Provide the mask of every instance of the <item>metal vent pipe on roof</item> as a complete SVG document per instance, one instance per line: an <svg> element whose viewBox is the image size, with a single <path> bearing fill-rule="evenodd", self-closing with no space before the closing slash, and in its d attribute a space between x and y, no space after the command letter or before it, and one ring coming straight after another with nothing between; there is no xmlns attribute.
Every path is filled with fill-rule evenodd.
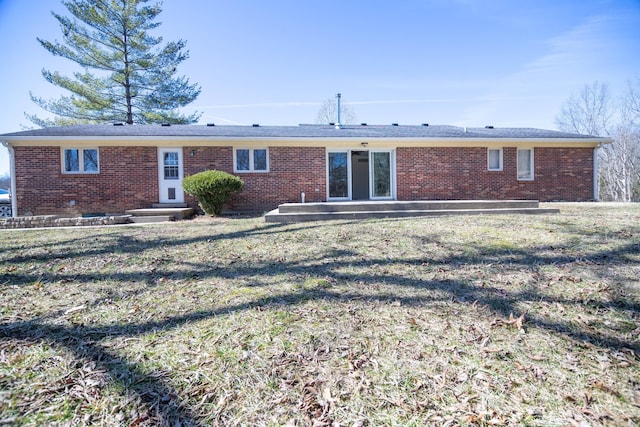
<svg viewBox="0 0 640 427"><path fill-rule="evenodd" d="M341 122L341 93L337 93L336 95L337 101L337 122L335 126L336 129L340 129L342 125Z"/></svg>

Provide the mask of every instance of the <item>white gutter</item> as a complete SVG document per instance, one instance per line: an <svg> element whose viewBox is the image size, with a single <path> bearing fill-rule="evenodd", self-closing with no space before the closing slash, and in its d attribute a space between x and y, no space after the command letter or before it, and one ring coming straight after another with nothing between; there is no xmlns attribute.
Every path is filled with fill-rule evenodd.
<svg viewBox="0 0 640 427"><path fill-rule="evenodd" d="M17 203L16 184L15 161L15 157L14 148L5 141L0 141L4 147L6 147L9 153L10 167L10 189L11 201L12 217L17 217Z"/></svg>

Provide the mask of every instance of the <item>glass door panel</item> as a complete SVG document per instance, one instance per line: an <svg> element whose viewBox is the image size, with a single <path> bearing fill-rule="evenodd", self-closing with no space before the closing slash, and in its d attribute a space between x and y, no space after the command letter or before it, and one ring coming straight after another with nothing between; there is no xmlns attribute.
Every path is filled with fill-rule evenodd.
<svg viewBox="0 0 640 427"><path fill-rule="evenodd" d="M371 198L391 198L392 196L391 161L391 152L371 152Z"/></svg>
<svg viewBox="0 0 640 427"><path fill-rule="evenodd" d="M164 152L164 180L179 180L179 160L178 162L179 152Z"/></svg>
<svg viewBox="0 0 640 427"><path fill-rule="evenodd" d="M348 152L328 152L328 163L329 167L328 176L329 198L341 198L345 199L349 197L348 161Z"/></svg>

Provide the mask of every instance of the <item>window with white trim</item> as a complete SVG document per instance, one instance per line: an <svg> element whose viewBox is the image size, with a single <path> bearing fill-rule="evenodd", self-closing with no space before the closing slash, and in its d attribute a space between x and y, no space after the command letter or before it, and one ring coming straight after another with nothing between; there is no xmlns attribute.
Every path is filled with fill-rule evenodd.
<svg viewBox="0 0 640 427"><path fill-rule="evenodd" d="M259 149L255 148L238 148L234 150L234 172L269 172L268 149L264 148Z"/></svg>
<svg viewBox="0 0 640 427"><path fill-rule="evenodd" d="M525 181L534 179L534 154L533 149L517 149L517 179Z"/></svg>
<svg viewBox="0 0 640 427"><path fill-rule="evenodd" d="M503 171L503 152L502 148L497 149L493 149L489 148L487 152L488 164L488 171Z"/></svg>
<svg viewBox="0 0 640 427"><path fill-rule="evenodd" d="M95 174L99 173L99 153L97 148L63 148L62 153L62 171L66 174Z"/></svg>

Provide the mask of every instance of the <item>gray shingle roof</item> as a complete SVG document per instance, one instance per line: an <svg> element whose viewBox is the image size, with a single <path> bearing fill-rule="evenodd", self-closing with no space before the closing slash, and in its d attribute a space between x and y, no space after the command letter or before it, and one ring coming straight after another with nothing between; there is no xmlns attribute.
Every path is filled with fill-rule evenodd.
<svg viewBox="0 0 640 427"><path fill-rule="evenodd" d="M118 126L111 124L107 125L82 125L47 128L0 134L0 140L4 137L19 138L42 137L169 137L200 138L204 137L219 138L374 138L481 138L530 139L564 138L568 139L597 138L593 136L576 134L550 130L527 128L467 128L445 125L416 126L412 125L391 126L385 125L345 125L339 129L329 125L269 126L227 126L181 125L164 126L160 125L124 125Z"/></svg>

